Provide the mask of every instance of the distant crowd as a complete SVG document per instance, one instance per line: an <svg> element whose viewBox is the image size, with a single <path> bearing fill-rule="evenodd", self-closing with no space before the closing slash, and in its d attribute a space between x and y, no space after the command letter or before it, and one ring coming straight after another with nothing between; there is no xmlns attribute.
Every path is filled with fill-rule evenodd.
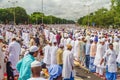
<svg viewBox="0 0 120 80"><path fill-rule="evenodd" d="M102 78L106 78L108 80L117 80L117 74L118 70L120 67L120 32L119 30L109 29L104 30L106 29L91 28L87 28L79 27L75 25L23 25L5 25L1 24L0 27L0 80L4 80L4 74L7 73L7 79L10 80L15 80L15 77L18 77L18 80L47 80L41 75L48 75L48 80L74 80L75 75L74 62L75 61L79 62L80 66L81 66L89 70L89 71L94 73ZM105 74L104 72L105 69Z"/></svg>

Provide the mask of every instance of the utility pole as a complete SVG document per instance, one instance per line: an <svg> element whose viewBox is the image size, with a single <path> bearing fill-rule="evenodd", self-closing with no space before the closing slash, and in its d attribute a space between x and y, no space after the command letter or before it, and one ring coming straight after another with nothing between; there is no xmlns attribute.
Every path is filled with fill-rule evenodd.
<svg viewBox="0 0 120 80"><path fill-rule="evenodd" d="M16 24L16 18L15 7L17 2L18 4L18 1L13 1L15 2L8 1L10 4L11 2L14 8L14 13L13 11L14 17L14 27Z"/></svg>
<svg viewBox="0 0 120 80"><path fill-rule="evenodd" d="M43 16L45 15L43 14L42 17L42 25L44 23ZM43 0L42 1L42 14L43 12L44 13L43 10Z"/></svg>

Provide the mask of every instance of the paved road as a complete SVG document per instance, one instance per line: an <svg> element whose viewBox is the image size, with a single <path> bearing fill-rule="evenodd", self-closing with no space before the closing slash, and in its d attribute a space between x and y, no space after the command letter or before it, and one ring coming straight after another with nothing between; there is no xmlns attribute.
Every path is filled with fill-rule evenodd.
<svg viewBox="0 0 120 80"><path fill-rule="evenodd" d="M78 67L75 67L76 75L75 80L103 80L92 73L88 72L88 71Z"/></svg>
<svg viewBox="0 0 120 80"><path fill-rule="evenodd" d="M75 67L76 75L75 80L104 80L94 74L90 72L88 72L88 71L84 69L79 67ZM118 72L118 76L119 76L117 80L120 80L120 69Z"/></svg>

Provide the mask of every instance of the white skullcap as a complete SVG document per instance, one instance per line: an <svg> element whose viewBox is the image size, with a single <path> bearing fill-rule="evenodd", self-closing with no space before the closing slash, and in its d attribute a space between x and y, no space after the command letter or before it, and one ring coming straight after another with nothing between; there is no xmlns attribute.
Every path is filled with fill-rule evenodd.
<svg viewBox="0 0 120 80"><path fill-rule="evenodd" d="M114 36L117 36L117 33L115 33Z"/></svg>
<svg viewBox="0 0 120 80"><path fill-rule="evenodd" d="M78 38L78 33L76 33L75 36L75 38Z"/></svg>
<svg viewBox="0 0 120 80"><path fill-rule="evenodd" d="M40 49L36 46L31 46L29 50L31 52L35 52L39 50Z"/></svg>
<svg viewBox="0 0 120 80"><path fill-rule="evenodd" d="M91 35L94 35L92 32Z"/></svg>
<svg viewBox="0 0 120 80"><path fill-rule="evenodd" d="M0 36L0 40L1 38L3 41L3 36Z"/></svg>
<svg viewBox="0 0 120 80"><path fill-rule="evenodd" d="M64 45L62 44L60 44L59 47L64 47Z"/></svg>
<svg viewBox="0 0 120 80"><path fill-rule="evenodd" d="M94 38L91 37L90 40L94 41Z"/></svg>
<svg viewBox="0 0 120 80"><path fill-rule="evenodd" d="M66 32L64 36L67 37L68 37L68 34Z"/></svg>
<svg viewBox="0 0 120 80"><path fill-rule="evenodd" d="M54 43L58 42L54 39L53 42Z"/></svg>
<svg viewBox="0 0 120 80"><path fill-rule="evenodd" d="M79 39L81 39L81 37L76 38Z"/></svg>
<svg viewBox="0 0 120 80"><path fill-rule="evenodd" d="M61 31L58 31L58 33L61 33Z"/></svg>
<svg viewBox="0 0 120 80"><path fill-rule="evenodd" d="M81 39L85 37L81 36L80 36Z"/></svg>
<svg viewBox="0 0 120 80"><path fill-rule="evenodd" d="M101 38L99 42L105 42L105 39L103 37L102 40Z"/></svg>
<svg viewBox="0 0 120 80"><path fill-rule="evenodd" d="M38 61L36 60L31 63L31 68L36 67L40 67L41 65L42 64Z"/></svg>
<svg viewBox="0 0 120 80"><path fill-rule="evenodd" d="M101 38L105 41L107 39L105 38Z"/></svg>
<svg viewBox="0 0 120 80"><path fill-rule="evenodd" d="M115 42L120 40L118 39L120 38L115 38L114 40Z"/></svg>

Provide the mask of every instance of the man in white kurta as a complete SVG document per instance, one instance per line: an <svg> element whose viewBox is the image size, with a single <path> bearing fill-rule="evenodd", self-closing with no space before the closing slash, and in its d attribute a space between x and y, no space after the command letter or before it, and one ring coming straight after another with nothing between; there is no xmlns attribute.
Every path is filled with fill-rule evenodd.
<svg viewBox="0 0 120 80"><path fill-rule="evenodd" d="M24 42L27 47L29 47L30 35L28 31L27 34L26 32L24 36L25 36Z"/></svg>
<svg viewBox="0 0 120 80"><path fill-rule="evenodd" d="M66 49L66 44L67 46L66 42L67 44L67 38L65 36L64 41L64 49Z"/></svg>
<svg viewBox="0 0 120 80"><path fill-rule="evenodd" d="M117 55L119 54L119 39L117 38L115 38L113 43L114 49L115 50Z"/></svg>
<svg viewBox="0 0 120 80"><path fill-rule="evenodd" d="M70 38L71 37L67 38L67 43L65 44L70 44L72 39Z"/></svg>
<svg viewBox="0 0 120 80"><path fill-rule="evenodd" d="M74 48L75 43L75 39L76 38L72 39L70 44L72 45L72 50L71 50L74 56L74 52L75 46Z"/></svg>
<svg viewBox="0 0 120 80"><path fill-rule="evenodd" d="M109 80L116 80L117 76L117 72L116 74L117 70L117 64L116 59L117 55L115 50L113 48L113 44L109 44L109 49L108 49L103 57L103 58L100 63L100 64L104 63L102 62L105 61L106 58L107 63L107 67L106 70L107 68L106 73L106 79Z"/></svg>
<svg viewBox="0 0 120 80"><path fill-rule="evenodd" d="M48 69L51 63L51 43L49 41L47 44L43 49L44 53L44 57L43 61L46 65L46 66Z"/></svg>
<svg viewBox="0 0 120 80"><path fill-rule="evenodd" d="M8 49L9 56L9 60L12 64L12 68L15 69L14 74L14 75L18 75L16 69L16 65L19 60L19 56L21 52L21 47L19 43L17 42L15 38L13 38L11 43L9 44Z"/></svg>
<svg viewBox="0 0 120 80"><path fill-rule="evenodd" d="M96 73L100 75L102 78L103 74L104 64L100 65L100 61L101 61L105 53L104 42L106 42L102 39L101 38L100 43L97 48L96 56L95 57L94 64L96 67Z"/></svg>
<svg viewBox="0 0 120 80"><path fill-rule="evenodd" d="M57 52L56 54L58 47L57 48L57 43L58 42L54 41L53 46L51 48L51 64L57 64L57 60L56 58Z"/></svg>
<svg viewBox="0 0 120 80"><path fill-rule="evenodd" d="M2 47L3 43L2 42L3 38L4 37L0 36L0 80L3 80L4 76L4 56L2 51Z"/></svg>
<svg viewBox="0 0 120 80"><path fill-rule="evenodd" d="M44 30L46 40L49 40L50 34L49 30L45 29Z"/></svg>
<svg viewBox="0 0 120 80"><path fill-rule="evenodd" d="M63 71L62 76L64 79L65 80L70 80L73 79L71 80L75 79L72 77L74 77L73 70L73 58L74 60L73 55L71 52L72 47L69 43L67 46L67 51L66 49L63 53Z"/></svg>
<svg viewBox="0 0 120 80"><path fill-rule="evenodd" d="M120 51L116 61L120 64Z"/></svg>
<svg viewBox="0 0 120 80"><path fill-rule="evenodd" d="M54 38L54 35L51 31L50 34L50 42L54 43L53 42Z"/></svg>
<svg viewBox="0 0 120 80"><path fill-rule="evenodd" d="M110 40L109 37L105 43L105 51L109 49Z"/></svg>
<svg viewBox="0 0 120 80"><path fill-rule="evenodd" d="M9 31L6 31L6 35L5 36L6 42L9 42Z"/></svg>
<svg viewBox="0 0 120 80"><path fill-rule="evenodd" d="M79 57L78 56L80 48L79 39L80 39L79 37L76 41L75 39L74 50L74 56L77 61Z"/></svg>
<svg viewBox="0 0 120 80"><path fill-rule="evenodd" d="M64 37L62 37L61 40L60 44L64 44Z"/></svg>

